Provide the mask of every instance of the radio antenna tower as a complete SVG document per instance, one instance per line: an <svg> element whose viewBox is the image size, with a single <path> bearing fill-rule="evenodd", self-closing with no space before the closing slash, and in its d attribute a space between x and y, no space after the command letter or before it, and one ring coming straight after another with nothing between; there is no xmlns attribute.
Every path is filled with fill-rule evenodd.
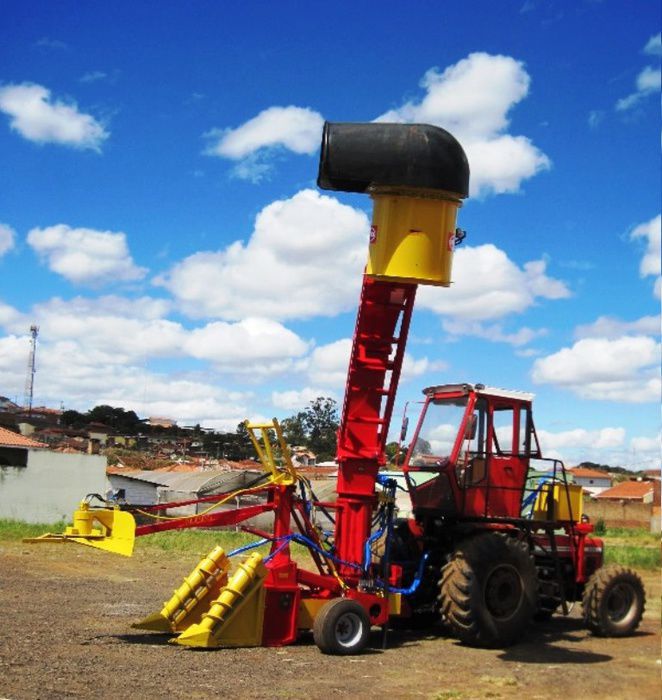
<svg viewBox="0 0 662 700"><path fill-rule="evenodd" d="M36 344L39 328L37 325L31 325L30 330L31 339L30 342L30 351L28 361L24 398L24 408L28 409L28 414L31 415L33 400L34 378L36 370Z"/></svg>

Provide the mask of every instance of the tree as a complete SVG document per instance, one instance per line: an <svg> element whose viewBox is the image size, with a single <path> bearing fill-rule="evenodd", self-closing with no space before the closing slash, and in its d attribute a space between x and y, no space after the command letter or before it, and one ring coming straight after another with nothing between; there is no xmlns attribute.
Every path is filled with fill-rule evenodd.
<svg viewBox="0 0 662 700"><path fill-rule="evenodd" d="M339 425L337 402L333 399L328 397L317 397L307 408L282 422L284 436L287 443L291 445L301 445L306 447L316 454L318 461L325 461L335 458L337 446L337 432Z"/></svg>
<svg viewBox="0 0 662 700"><path fill-rule="evenodd" d="M402 463L402 457L398 457L400 451L400 447L398 442L394 441L386 444L385 448L385 452L387 464L392 465L396 465L396 458L398 463Z"/></svg>
<svg viewBox="0 0 662 700"><path fill-rule="evenodd" d="M60 419L61 425L72 428L77 430L82 428L86 425L88 421L85 415L73 410L66 410L61 414Z"/></svg>
<svg viewBox="0 0 662 700"><path fill-rule="evenodd" d="M308 442L308 437L306 433L304 412L300 412L295 415L281 421L281 427L284 439L286 443L292 446L307 446Z"/></svg>
<svg viewBox="0 0 662 700"><path fill-rule="evenodd" d="M106 405L98 405L86 413L86 422L92 422L101 423L110 427L120 434L134 435L138 433L142 423L134 411L125 411L123 408Z"/></svg>

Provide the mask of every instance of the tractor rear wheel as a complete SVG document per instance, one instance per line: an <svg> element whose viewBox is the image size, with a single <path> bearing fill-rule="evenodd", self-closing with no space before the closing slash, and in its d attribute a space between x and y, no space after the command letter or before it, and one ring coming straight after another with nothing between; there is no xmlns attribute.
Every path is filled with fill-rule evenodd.
<svg viewBox="0 0 662 700"><path fill-rule="evenodd" d="M629 635L638 627L643 614L645 603L645 590L640 577L633 570L616 565L612 565L597 570L586 584L582 601L584 620L589 630L598 636L617 637Z"/></svg>
<svg viewBox="0 0 662 700"><path fill-rule="evenodd" d="M526 544L510 537L494 533L484 533L461 543L454 553L451 560L442 570L439 599L442 616L453 633L463 642L477 646L506 646L512 644L523 634L536 610L537 602L537 579L535 565Z"/></svg>
<svg viewBox="0 0 662 700"><path fill-rule="evenodd" d="M358 654L367 646L371 627L369 617L362 605L354 600L343 598L338 598L330 601L323 606L315 618L313 630L314 641L322 653L333 655L345 655Z"/></svg>

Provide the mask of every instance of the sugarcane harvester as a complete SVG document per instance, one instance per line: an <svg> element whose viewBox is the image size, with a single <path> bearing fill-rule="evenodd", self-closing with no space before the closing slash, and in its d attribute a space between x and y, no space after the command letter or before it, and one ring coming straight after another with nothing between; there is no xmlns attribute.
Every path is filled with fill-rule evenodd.
<svg viewBox="0 0 662 700"><path fill-rule="evenodd" d="M412 517L397 517L396 490L404 485L387 472L385 450L418 284L449 287L454 248L465 236L456 225L457 212L469 190L469 165L460 143L444 129L427 125L327 123L324 127L318 179L321 189L370 194L374 204L369 246L349 364L337 446L337 500L318 502L308 481L294 469L278 423L246 425L265 472L261 482L232 493L159 505L160 510L209 502L208 508L196 516L167 518L153 514L154 522L136 526L135 537L174 528L234 525L266 512L273 512L273 531L266 533L246 524L242 527L271 545L267 557L253 551L231 571L230 555L250 550L251 544L227 555L219 546L200 562L162 608L133 626L176 635L171 642L198 648L292 644L304 630L312 630L315 642L324 654L358 654L369 643L371 626L382 626L384 645L389 622L400 618L425 625L440 622L464 642L486 646L511 644L521 637L532 617L544 618L582 599L585 623L597 635L625 635L637 627L643 613L644 591L639 577L629 569L602 566L603 544L581 518L581 488L569 483L562 464L551 459L549 470L532 478L530 460L542 459L531 412L532 395L470 384L444 385L425 389L423 410L401 470L412 504ZM75 542L130 555L134 534L133 516L120 508L96 508L85 501L64 534L45 536L38 541ZM305 569L293 559L290 548L294 542L308 547L316 571ZM263 502L223 511L219 507L243 494L263 494ZM314 515L322 511L333 523L333 533L323 533ZM444 449L437 438L452 431Z"/></svg>

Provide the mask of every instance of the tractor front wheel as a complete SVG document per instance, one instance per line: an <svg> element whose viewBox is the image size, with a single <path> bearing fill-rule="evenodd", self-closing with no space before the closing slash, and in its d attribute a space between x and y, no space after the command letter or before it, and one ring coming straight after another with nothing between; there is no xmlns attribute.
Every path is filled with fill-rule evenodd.
<svg viewBox="0 0 662 700"><path fill-rule="evenodd" d="M598 636L617 637L629 635L638 627L643 614L645 603L645 590L640 577L633 570L616 565L611 565L597 570L586 584L582 601L584 620L589 630Z"/></svg>
<svg viewBox="0 0 662 700"><path fill-rule="evenodd" d="M360 653L367 645L371 627L368 615L363 607L356 601L345 598L338 598L330 601L323 606L315 619L313 630L314 641L322 653L333 655L348 655Z"/></svg>
<svg viewBox="0 0 662 700"><path fill-rule="evenodd" d="M459 544L450 562L442 569L439 600L442 616L453 633L463 642L477 646L506 646L512 644L523 634L536 610L537 598L537 579L535 565L526 544L511 537L486 532Z"/></svg>

